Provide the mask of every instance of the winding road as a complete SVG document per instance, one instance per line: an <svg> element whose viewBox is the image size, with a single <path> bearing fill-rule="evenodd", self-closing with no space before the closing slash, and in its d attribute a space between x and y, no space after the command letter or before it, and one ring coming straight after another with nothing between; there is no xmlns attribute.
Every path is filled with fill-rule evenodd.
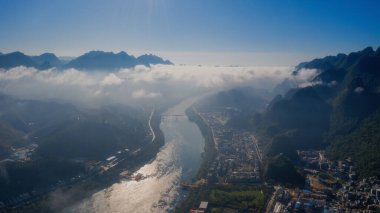
<svg viewBox="0 0 380 213"><path fill-rule="evenodd" d="M154 109L152 109L151 114L150 113L148 124L152 135L152 139L151 142L153 143L155 139L155 137L156 137L153 129L151 125L151 120L154 114Z"/></svg>

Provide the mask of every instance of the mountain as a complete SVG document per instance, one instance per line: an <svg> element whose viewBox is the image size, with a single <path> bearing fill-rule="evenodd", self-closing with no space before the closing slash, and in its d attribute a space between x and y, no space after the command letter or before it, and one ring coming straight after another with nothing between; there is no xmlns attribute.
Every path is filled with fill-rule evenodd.
<svg viewBox="0 0 380 213"><path fill-rule="evenodd" d="M266 96L262 94L265 92L251 87L238 87L233 89L225 91L218 92L217 94L209 96L199 101L195 104L198 109L204 112L213 111L217 108L229 108L239 110L241 109L245 111L253 111L255 112L264 110L266 105L268 101Z"/></svg>
<svg viewBox="0 0 380 213"><path fill-rule="evenodd" d="M41 66L48 67L60 67L62 66L62 62L61 61L55 54L51 53L45 53L38 56L31 56L31 59Z"/></svg>
<svg viewBox="0 0 380 213"><path fill-rule="evenodd" d="M133 148L141 148L145 143L144 139L149 131L145 120L146 116L141 111L131 108L126 107L122 108L108 106L97 109L84 109L71 105L52 102L25 100L18 100L2 95L0 98L0 134L5 135L0 142L0 146L4 148L0 152L5 153L12 151L7 148L33 142L39 144L37 151L38 156L68 158L82 158L96 160L102 160L113 152L126 147ZM60 144L66 144L62 147Z"/></svg>
<svg viewBox="0 0 380 213"><path fill-rule="evenodd" d="M64 56L60 56L59 59L62 63L64 65L68 64L69 62L76 58L77 57Z"/></svg>
<svg viewBox="0 0 380 213"><path fill-rule="evenodd" d="M360 51L347 54L340 54L310 61L299 64L292 75L300 75L308 69L317 69L317 74L311 81L309 86L290 89L284 96L279 95L270 103L265 112L250 116L250 125L257 133L265 144L265 152L269 158L275 157L281 154L291 160L297 160L296 149L315 149L326 148L328 156L335 160L344 159L351 157L360 175L364 177L375 175L380 176L380 160L378 156L380 148L380 47L375 52L370 46Z"/></svg>
<svg viewBox="0 0 380 213"><path fill-rule="evenodd" d="M28 56L20 52L16 52L5 54L0 54L0 68L8 69L19 66L32 67L42 70L54 67L59 68L73 68L83 70L113 70L121 68L131 68L137 65L144 65L148 67L151 65L160 64L167 64L169 65L174 64L168 60L165 60L155 55L149 54L142 55L137 58L122 51L118 53L99 51L91 51L73 59L69 57L64 58L70 58L70 60L60 60L57 56L52 53L45 53L38 56Z"/></svg>
<svg viewBox="0 0 380 213"><path fill-rule="evenodd" d="M123 51L116 54L112 52L95 51L91 51L69 62L65 67L70 68L82 69L87 70L106 70L122 68L129 68L133 67L137 65L137 61L135 57L130 55Z"/></svg>
<svg viewBox="0 0 380 213"><path fill-rule="evenodd" d="M69 68L73 68L85 70L112 70L122 68L131 68L137 65L143 65L148 66L156 64L172 64L169 60L164 60L157 56L149 54L150 55L143 55L136 58L134 56L130 55L123 51L116 54L112 52L95 51L91 51L69 62L65 67Z"/></svg>
<svg viewBox="0 0 380 213"><path fill-rule="evenodd" d="M161 58L155 55L149 54L145 54L140 56L137 58L137 63L140 64L144 65L149 67L150 65L161 64L173 65L173 63L172 62L168 60L164 60Z"/></svg>
<svg viewBox="0 0 380 213"><path fill-rule="evenodd" d="M32 67L37 68L40 66L28 56L20 52L14 52L12 53L11 53L0 55L0 68L9 69L14 67L21 66Z"/></svg>
<svg viewBox="0 0 380 213"><path fill-rule="evenodd" d="M304 180L303 178L294 167L291 161L287 158L282 155L279 155L272 158L271 158L265 162L263 170L264 170L264 176L266 179L270 179L283 184L290 184L297 185L301 187L304 185Z"/></svg>
<svg viewBox="0 0 380 213"><path fill-rule="evenodd" d="M265 91L260 90L252 87L239 87L230 90L218 92L217 94L209 96L206 98L202 99L195 104L198 110L204 112L215 111L215 109L228 109L228 114L232 115L227 123L230 127L239 128L244 128L249 125L246 117L255 113L264 111L269 101L270 94Z"/></svg>
<svg viewBox="0 0 380 213"><path fill-rule="evenodd" d="M271 93L275 96L278 95L284 95L291 89L297 87L297 83L295 80L287 78L279 84L273 89Z"/></svg>
<svg viewBox="0 0 380 213"><path fill-rule="evenodd" d="M106 158L116 154L120 150L128 149L133 150L141 149L141 155L155 151L154 147L159 144L152 143L148 123L149 114L140 110L128 107L106 106L94 109L88 109L72 105L47 101L27 100L20 100L0 94L0 166L1 170L0 179L0 203L24 193L28 193L36 189L44 190L60 181L69 182L73 177L86 174L86 167L89 162L104 162ZM27 148L35 144L39 146L29 155L30 160L20 161L15 158L15 148ZM128 155L131 160L129 164L133 165L135 159L144 159L138 155Z"/></svg>
<svg viewBox="0 0 380 213"><path fill-rule="evenodd" d="M25 145L23 138L22 139L23 134L6 124L4 123L0 123L0 136L1 140L0 147L0 156L4 156L8 154L11 149L12 145L13 146Z"/></svg>

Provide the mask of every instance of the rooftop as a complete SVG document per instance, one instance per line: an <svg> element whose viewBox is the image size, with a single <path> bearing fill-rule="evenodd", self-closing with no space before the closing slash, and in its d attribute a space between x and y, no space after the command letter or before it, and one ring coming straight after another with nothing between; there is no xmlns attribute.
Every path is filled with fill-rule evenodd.
<svg viewBox="0 0 380 213"><path fill-rule="evenodd" d="M208 203L209 202L203 201L202 201L199 206L199 209L207 209Z"/></svg>

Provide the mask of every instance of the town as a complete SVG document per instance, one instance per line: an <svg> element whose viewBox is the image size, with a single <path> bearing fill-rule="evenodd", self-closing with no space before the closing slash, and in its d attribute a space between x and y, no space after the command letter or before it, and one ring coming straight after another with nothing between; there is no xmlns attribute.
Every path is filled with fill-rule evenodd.
<svg viewBox="0 0 380 213"><path fill-rule="evenodd" d="M208 176L208 180L220 183L242 184L251 183L260 183L260 171L261 155L257 145L255 137L250 133L246 131L236 131L226 127L223 123L223 115L219 111L214 113L200 113L203 119L209 124L212 131L216 149L217 151L216 161L214 162L209 170Z"/></svg>
<svg viewBox="0 0 380 213"><path fill-rule="evenodd" d="M318 150L298 150L298 154L300 158L306 181L304 189L293 189L280 186L276 186L276 190L274 194L274 200L269 207L273 213L300 212L322 212L329 213L352 212L365 213L376 212L380 202L380 180L376 177L358 180L351 159L336 162L328 160L325 156L324 151Z"/></svg>
<svg viewBox="0 0 380 213"><path fill-rule="evenodd" d="M211 129L217 154L208 171L207 178L209 184L251 185L262 186L272 188L273 193L268 201L266 205L266 213L289 213L296 212L317 213L321 212L326 213L354 212L363 213L367 213L376 212L380 203L380 179L373 177L366 179L358 179L354 167L350 158L343 161L339 161L335 162L328 159L323 150L298 150L299 161L297 167L302 173L305 178L305 186L302 188L284 186L274 183L270 183L263 179L260 170L262 166L262 153L259 142L252 132L233 129L226 126L226 121L228 118L228 110L220 110L213 112L198 112L193 106L193 109ZM198 208L192 208L190 212L209 212L206 206L210 203L206 200L203 200ZM227 212L238 212L230 208Z"/></svg>

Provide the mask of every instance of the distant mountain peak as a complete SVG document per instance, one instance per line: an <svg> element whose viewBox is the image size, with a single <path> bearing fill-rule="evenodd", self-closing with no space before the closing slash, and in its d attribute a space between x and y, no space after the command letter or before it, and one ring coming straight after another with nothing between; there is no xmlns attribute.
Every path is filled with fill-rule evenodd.
<svg viewBox="0 0 380 213"><path fill-rule="evenodd" d="M51 57L55 57L57 56L53 53L47 53L49 52L45 53L44 53L39 56L47 56Z"/></svg>
<svg viewBox="0 0 380 213"><path fill-rule="evenodd" d="M14 55L21 56L25 56L25 54L19 51L14 51L16 52L12 52L7 55Z"/></svg>
<svg viewBox="0 0 380 213"><path fill-rule="evenodd" d="M367 47L361 51L360 52L364 54L373 54L374 52L373 48L370 46L368 47Z"/></svg>
<svg viewBox="0 0 380 213"><path fill-rule="evenodd" d="M24 53L17 51L11 53L0 55L0 68L3 68L7 69L19 66L23 66L30 67L38 68L38 64L33 61L28 55L27 57Z"/></svg>
<svg viewBox="0 0 380 213"><path fill-rule="evenodd" d="M146 54L142 55L137 58L124 51L121 51L117 53L98 50L94 50L85 53L79 57L75 58L68 62L62 61L53 53L44 53L38 56L28 56L19 51L6 54L0 54L0 68L4 68L7 69L19 66L33 67L39 69L48 69L53 67L62 68L74 68L84 70L113 70L121 68L131 68L137 65L143 65L148 67L155 64L174 64L168 60L165 60L158 56L151 54Z"/></svg>
<svg viewBox="0 0 380 213"><path fill-rule="evenodd" d="M150 65L161 64L173 65L173 63L171 61L162 59L161 57L151 54L144 54L140 56L136 59L142 64L148 66Z"/></svg>
<svg viewBox="0 0 380 213"><path fill-rule="evenodd" d="M378 56L380 55L380 46L376 51L376 53L372 47L367 47L362 50L355 52L350 53L346 55L346 54L341 53L335 56L327 56L323 58L319 58L308 62L303 62L298 65L292 75L298 75L300 71L301 73L303 68L308 69L316 69L322 71L318 75L314 80L319 81L326 83L333 81L342 81L345 74L351 67L362 63L361 62L369 57Z"/></svg>
<svg viewBox="0 0 380 213"><path fill-rule="evenodd" d="M112 70L122 68L128 68L136 66L136 60L134 56L131 56L124 52L120 52L116 54L112 52L96 51L90 51L74 59L68 63L65 67L86 70Z"/></svg>
<svg viewBox="0 0 380 213"><path fill-rule="evenodd" d="M55 54L51 53L44 53L38 56L31 56L30 58L36 62L40 67L38 68L43 69L47 69L53 67L60 67L62 66L62 62L61 61Z"/></svg>
<svg viewBox="0 0 380 213"><path fill-rule="evenodd" d="M172 62L163 59L155 55L149 54L145 54L138 57L137 58L123 51L121 51L118 53L99 51L91 51L84 54L73 60L66 65L66 67L70 67L78 69L89 70L112 70L122 68L131 68L137 65L141 65L148 66L156 64L172 64Z"/></svg>
<svg viewBox="0 0 380 213"><path fill-rule="evenodd" d="M121 52L117 53L119 55L129 55L124 51L119 51Z"/></svg>

